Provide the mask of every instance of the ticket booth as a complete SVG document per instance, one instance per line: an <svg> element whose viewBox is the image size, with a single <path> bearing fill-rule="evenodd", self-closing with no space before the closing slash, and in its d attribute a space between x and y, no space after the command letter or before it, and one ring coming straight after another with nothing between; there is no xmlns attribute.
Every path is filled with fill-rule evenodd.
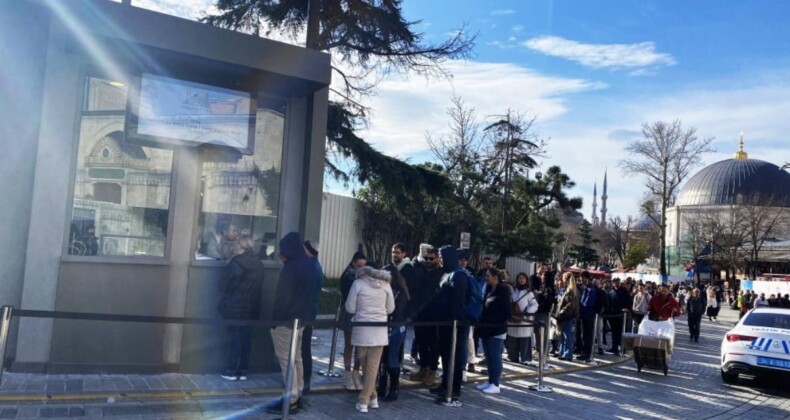
<svg viewBox="0 0 790 420"><path fill-rule="evenodd" d="M277 240L291 230L318 241L330 62L327 54L106 0L58 1L19 0L0 9L0 53L3 57L0 105L0 142L4 151L0 211L2 237L14 241L0 241L0 303L28 309L180 317L215 318L229 245L238 235L249 234L266 268L261 319L268 319L281 263L277 258ZM7 364L15 371L56 372L217 372L223 360L224 330L216 327L64 320L22 319L14 323ZM277 369L267 329L257 329L254 338L253 370Z"/></svg>

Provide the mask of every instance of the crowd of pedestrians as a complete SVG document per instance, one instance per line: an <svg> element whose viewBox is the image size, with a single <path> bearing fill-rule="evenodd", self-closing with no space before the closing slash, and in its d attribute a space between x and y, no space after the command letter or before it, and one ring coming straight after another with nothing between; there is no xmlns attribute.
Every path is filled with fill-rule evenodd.
<svg viewBox="0 0 790 420"><path fill-rule="evenodd" d="M758 306L788 306L788 296L759 296L747 291L728 298L720 284L703 289L677 287L672 292L667 285L624 279L600 279L583 270L578 276L568 271L559 276L543 263L532 276L520 272L513 279L507 271L494 268L492 259L486 257L477 273L470 271L467 250L421 244L416 258L410 260L407 246L399 242L392 246L390 262L381 269L370 263L362 252L355 253L340 280L342 302L338 328L344 333L343 357L346 389L359 392L356 408L362 414L379 407L379 401L397 401L408 324L415 321L413 346L407 350L417 367L408 377L427 386L441 404L458 407L467 372L475 372L478 365L487 365L488 379L475 387L484 393L499 394L504 355L512 363L534 366L533 349L540 355L544 337L551 356L565 361L591 362L594 351L623 354L623 331L636 332L644 319L665 320L687 312L691 341L698 341L703 316L714 322L725 300L743 312ZM280 240L279 256L284 265L277 284L272 321L315 321L324 276L318 259L319 247L314 241L303 241L299 234L291 231ZM227 319L254 319L260 312L263 265L254 250L251 236L243 235L232 246L227 279L221 286L220 314ZM270 329L275 352L285 379L292 334L296 334L302 350L295 354L293 382L290 391L289 410L296 413L301 407L301 396L310 392L312 327L299 326L297 332L289 325ZM228 380L247 380L252 331L250 326L229 326L226 367L221 376ZM551 329L547 338L536 319L550 319ZM388 322L389 326L354 325L361 322Z"/></svg>

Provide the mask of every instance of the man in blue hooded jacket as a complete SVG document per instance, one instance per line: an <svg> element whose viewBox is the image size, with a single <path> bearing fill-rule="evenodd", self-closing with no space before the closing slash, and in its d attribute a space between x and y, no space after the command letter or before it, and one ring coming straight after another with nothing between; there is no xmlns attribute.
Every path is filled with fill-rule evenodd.
<svg viewBox="0 0 790 420"><path fill-rule="evenodd" d="M453 246L447 245L439 249L444 273L436 299L432 303L436 312L438 321L465 321L467 317L465 310L466 296L469 289L468 278L465 272L459 267L457 250ZM443 371L442 382L439 387L431 389L432 393L439 396L438 402L445 403L448 395L451 399L451 405L460 405L459 401L461 390L462 375L467 364L468 326L459 326L457 330L452 389L448 389L449 369L452 350L451 346L453 330L452 326L441 326L439 330L439 351L441 356Z"/></svg>
<svg viewBox="0 0 790 420"><path fill-rule="evenodd" d="M279 244L279 256L284 265L280 273L275 297L272 317L272 321L285 321L291 324L296 319L302 321L311 320L314 309L314 302L311 298L311 292L319 275L316 263L308 257L300 235L296 232L290 232L283 237ZM281 326L271 330L275 353L280 365L284 380L287 370L291 336L293 327ZM300 403L300 392L304 386L304 377L301 351L295 351L293 386L291 388L290 405L289 409L292 414L299 410ZM304 328L300 326L297 331L297 344L302 342ZM271 411L280 411L278 406Z"/></svg>

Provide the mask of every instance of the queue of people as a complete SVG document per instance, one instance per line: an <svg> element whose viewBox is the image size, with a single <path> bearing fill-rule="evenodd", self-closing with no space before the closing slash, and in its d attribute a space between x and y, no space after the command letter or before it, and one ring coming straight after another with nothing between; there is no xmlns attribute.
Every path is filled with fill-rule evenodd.
<svg viewBox="0 0 790 420"><path fill-rule="evenodd" d="M381 269L373 266L361 252L355 253L340 281L342 301L339 326L344 336L345 388L359 393L356 409L363 414L379 407L379 400L390 402L398 400L407 323L441 322L444 326L415 325L411 354L418 368L408 377L427 386L442 405L459 406L466 371L474 372L477 364L487 365L489 377L475 388L487 394L499 393L505 351L510 362L533 366L533 348L540 354L544 349L540 344L543 338L551 341L551 356L564 360L591 361L594 349L601 355L606 347L607 330L612 333L607 351L619 355L622 351L622 331L635 331L646 316L652 320L665 320L680 315L682 307L666 285L638 282L630 278L609 280L594 279L584 270L578 277L568 271L559 278L543 263L532 277L520 272L512 279L507 271L494 268L492 259L484 259L482 268L474 275L468 268L469 255L451 246L437 247L421 243L419 255L412 261L404 244L397 243L392 246L390 263ZM280 239L279 256L284 265L278 280L272 321L315 321L323 274L318 258L318 243L303 240L298 233L292 232ZM228 280L222 284L221 316L230 319L252 319L259 313L263 268L249 235L241 235L234 244L228 264ZM296 333L302 349L295 355L293 384L290 391L289 410L296 413L301 407L301 397L310 391L312 364L310 327L300 327ZM227 380L246 380L251 343L251 326L228 326L227 365L221 376ZM705 313L713 320L710 301L721 303L714 290L684 292L683 308L688 313L690 338L699 341L701 319ZM281 326L270 329L275 352L284 376L287 369L292 327ZM549 314L553 327L547 338L535 320ZM353 325L359 322L388 322L390 326ZM769 304L767 298L753 298L754 305ZM481 325L472 331L468 321ZM453 332L452 320L461 322ZM443 375L437 375L441 361ZM456 339L455 349L451 345L453 335ZM738 301L747 302L745 293Z"/></svg>

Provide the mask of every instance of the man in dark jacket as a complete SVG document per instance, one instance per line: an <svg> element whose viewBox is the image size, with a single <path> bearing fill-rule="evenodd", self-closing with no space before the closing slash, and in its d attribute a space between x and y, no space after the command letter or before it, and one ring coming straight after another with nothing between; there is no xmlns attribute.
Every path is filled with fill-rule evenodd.
<svg viewBox="0 0 790 420"><path fill-rule="evenodd" d="M612 347L607 351L616 355L621 355L620 347L622 342L622 338L624 322L624 310L631 309L631 299L630 294L621 283L620 279L615 278L612 283L612 289L608 292L609 304L609 315L613 315L609 319L609 325L611 326L612 342Z"/></svg>
<svg viewBox="0 0 790 420"><path fill-rule="evenodd" d="M318 303L324 280L323 270L318 259L318 243L314 241L305 241L304 246L306 254L316 267L317 277L313 285L311 293L311 307L312 311L310 315L309 321L314 321L317 317ZM312 340L313 326L306 326L304 330L301 345L301 351L303 363L304 375L304 387L302 391L303 396L310 391L310 383L311 379L313 362L312 357Z"/></svg>
<svg viewBox="0 0 790 420"><path fill-rule="evenodd" d="M468 278L465 272L459 267L457 250L452 245L446 245L439 249L444 274L440 288L434 303L438 321L466 321L466 295L469 289ZM438 402L445 403L448 398L452 400L450 405L460 405L459 401L463 372L467 364L468 326L458 326L456 334L456 345L454 354L453 377L452 390L448 386L450 361L452 353L451 347L453 331L453 326L441 326L439 330L439 348L444 372L441 386L431 389L431 393L439 396Z"/></svg>
<svg viewBox="0 0 790 420"><path fill-rule="evenodd" d="M251 236L243 235L234 248L235 255L230 260L227 267L228 277L224 285L222 299L218 310L225 319L257 319L260 313L260 305L264 272L263 265L253 250L253 241ZM228 344L226 369L221 377L229 381L246 380L251 348L252 327L247 325L229 325L227 329L229 338Z"/></svg>
<svg viewBox="0 0 790 420"><path fill-rule="evenodd" d="M415 321L422 322L436 321L436 312L432 303L438 291L443 272L439 267L439 256L435 247L429 246L424 249L421 263L417 268L414 284L409 286L412 299L410 305L410 318ZM419 371L410 374L410 380L421 381L427 386L433 386L435 382L439 356L437 328L429 326L415 326L414 331L419 353Z"/></svg>
<svg viewBox="0 0 790 420"><path fill-rule="evenodd" d="M706 302L700 295L700 290L696 288L691 292L691 296L687 298L686 305L690 335L690 340L697 342L699 342L700 328L702 318L706 311Z"/></svg>
<svg viewBox="0 0 790 420"><path fill-rule="evenodd" d="M315 263L306 254L301 237L298 232L290 232L283 237L279 244L279 256L284 265L280 273L274 301L272 321L284 321L290 324L296 319L309 321L315 309L311 307L312 303L311 292L315 286L316 280L319 274ZM288 357L293 329L289 326L281 326L272 329L271 333L275 352L281 368L284 380L288 365ZM298 412L299 406L300 392L304 386L303 382L304 378L301 352L295 352L293 385L291 389L290 404L290 413ZM300 326L296 332L297 342L301 343L304 329ZM271 411L278 411L278 407Z"/></svg>
<svg viewBox="0 0 790 420"><path fill-rule="evenodd" d="M592 282L589 272L585 270L581 273L582 287L580 305L580 315L582 326L582 354L576 359L583 362L589 362L591 359L593 346L594 328L597 305L597 297L598 293L596 288Z"/></svg>

